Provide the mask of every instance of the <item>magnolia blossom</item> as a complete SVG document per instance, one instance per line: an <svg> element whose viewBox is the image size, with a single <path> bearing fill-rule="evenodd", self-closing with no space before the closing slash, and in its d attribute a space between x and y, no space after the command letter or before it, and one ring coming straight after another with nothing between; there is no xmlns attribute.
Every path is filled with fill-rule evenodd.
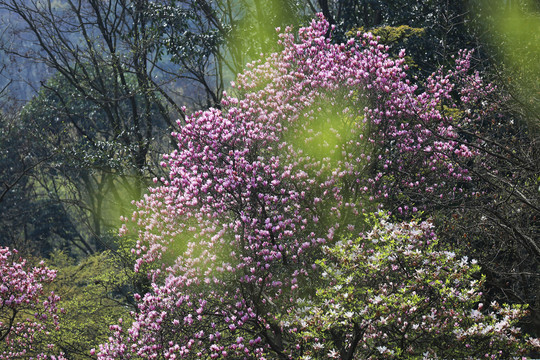
<svg viewBox="0 0 540 360"><path fill-rule="evenodd" d="M458 57L456 70L435 73L425 81L422 91L407 79L404 51L394 60L372 34L360 34L343 44L334 44L328 36L330 24L321 16L296 33L289 27L278 36L282 50L249 64L233 83L230 94L225 94L220 108L193 113L177 133L178 149L164 156L162 165L169 169L169 176L155 180L156 186L137 204L138 208L120 232L138 239L133 252L138 258L135 271L148 269L153 291L138 297L139 311L133 314L133 324L126 328L120 324L112 329L110 342L102 345L98 353L99 359L220 357L253 358L294 358L306 351L296 343L297 328L289 326L284 320L300 298L310 298L318 281L317 259L321 256L321 246L339 241L345 235L359 236L365 225L362 213L375 211L386 200L407 191L419 195L414 204L403 204L400 213L407 214L427 205L425 197L452 201L456 193L451 184L470 181L470 175L459 163L476 155L474 149L459 139L459 126L475 119L477 112L465 112L488 87L475 77L474 86L469 80L470 53L464 52ZM457 102L450 94L455 91L461 98Z"/></svg>
<svg viewBox="0 0 540 360"><path fill-rule="evenodd" d="M64 359L61 353L56 350L54 345L47 342L47 333L56 330L59 325L57 304L60 298L52 292L47 295L43 289L43 284L50 283L56 276L55 271L48 269L42 262L37 266L30 266L25 259L20 258L17 251L6 247L0 247L0 359L17 359L21 358L36 359Z"/></svg>

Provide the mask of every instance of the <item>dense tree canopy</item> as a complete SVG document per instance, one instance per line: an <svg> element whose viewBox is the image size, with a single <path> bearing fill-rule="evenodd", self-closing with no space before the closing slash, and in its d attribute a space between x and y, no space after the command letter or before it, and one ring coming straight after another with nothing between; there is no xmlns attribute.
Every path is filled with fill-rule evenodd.
<svg viewBox="0 0 540 360"><path fill-rule="evenodd" d="M418 358L510 358L521 354L537 357L540 322L540 146L538 87L538 32L540 8L537 0L495 1L158 0L78 1L0 0L0 14L6 26L0 34L0 240L3 255L0 316L1 357L88 359L155 358ZM9 302L17 283L37 289L25 304ZM11 284L6 277L19 269ZM125 224L118 234L120 214Z"/></svg>

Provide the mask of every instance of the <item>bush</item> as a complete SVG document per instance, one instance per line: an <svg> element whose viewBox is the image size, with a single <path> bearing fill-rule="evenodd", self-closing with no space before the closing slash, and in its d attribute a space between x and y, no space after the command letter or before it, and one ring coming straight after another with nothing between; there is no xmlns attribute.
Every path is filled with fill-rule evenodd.
<svg viewBox="0 0 540 360"><path fill-rule="evenodd" d="M293 314L292 323L297 324L307 358L374 359L477 359L481 358L509 359L520 354L535 346L540 347L539 339L528 339L526 343L520 339L520 330L515 324L527 313L522 306L497 305L494 301L489 307L482 303L482 286L485 280L479 273L480 268L476 261L457 256L454 252L440 249L431 223L414 221L396 224L390 222L387 215L372 218L373 228L362 237L337 242L334 246L324 246L325 258L317 262L322 268L322 280L315 299L302 302Z"/></svg>

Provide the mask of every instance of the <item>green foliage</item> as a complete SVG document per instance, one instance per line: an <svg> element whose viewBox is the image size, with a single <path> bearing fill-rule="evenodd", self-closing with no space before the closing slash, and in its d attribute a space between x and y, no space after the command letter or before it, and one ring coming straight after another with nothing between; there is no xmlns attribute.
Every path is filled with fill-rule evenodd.
<svg viewBox="0 0 540 360"><path fill-rule="evenodd" d="M97 81L97 75L92 74L91 68L80 71L90 77L74 85L60 73L52 77L34 98L25 105L21 113L22 122L39 129L38 135L43 145L48 144L51 151L58 150L61 156L56 158L56 166L64 170L68 168L73 172L95 169L124 174L131 174L137 171L135 157L138 144L131 139L134 129L132 108L128 98L119 98L115 91L115 82L113 69L101 69L107 82L104 86L106 93L100 93L93 89L91 82ZM137 85L134 76L128 78L129 82L127 91L137 95ZM157 119L157 108L153 107L153 116ZM111 116L112 107L116 114ZM104 101L111 103L104 107ZM142 96L136 96L140 102Z"/></svg>
<svg viewBox="0 0 540 360"><path fill-rule="evenodd" d="M201 64L215 53L223 41L223 35L215 28L205 26L204 15L199 10L197 4L193 3L184 4L174 0L166 2L149 2L143 12L152 24L148 30L149 42L160 58L170 58L171 62L195 68Z"/></svg>
<svg viewBox="0 0 540 360"><path fill-rule="evenodd" d="M130 306L132 296L131 287L132 272L130 268L121 265L115 257L109 252L104 252L93 255L76 264L73 259L61 252L55 252L49 261L50 267L57 269L57 278L49 287L62 298L58 306L64 309L59 330L53 333L55 343L65 354L68 359L82 359L93 358L90 354L91 349L106 341L109 333L109 326L116 323L120 317L129 321L129 312L134 309Z"/></svg>
<svg viewBox="0 0 540 360"><path fill-rule="evenodd" d="M151 126L141 120L138 130L155 139L142 139L135 132L139 118L133 111L130 99L121 97L116 93L114 71L103 66L101 74L108 72L105 94L99 93L89 83L98 80L91 67L78 70L88 76L75 85L59 73L49 80L35 97L25 105L17 122L26 129L20 133L32 146L32 152L45 159L39 170L33 173L33 180L30 185L41 204L36 209L37 215L30 217L41 219L39 224L26 230L33 240L48 245L40 253L45 256L54 249L66 250L71 256L79 257L105 249L104 244L112 245L108 231L118 228L120 215L129 212L130 199L138 197L145 185L145 180L159 151L152 146L141 163L139 156L148 143L159 138L152 130L161 130L165 135L165 124L160 121L156 104L150 107L149 116L153 119ZM129 92L133 93L136 102L142 102L143 95L138 93L137 81L134 76L127 76Z"/></svg>
<svg viewBox="0 0 540 360"><path fill-rule="evenodd" d="M351 30L347 32L347 36L354 36L358 32L364 33L365 32L371 32L374 36L379 37L379 42L386 45L393 45L399 42L405 42L408 38L415 37L423 36L425 33L425 29L421 28L417 28L406 25L401 25L397 26L383 26L367 29L362 26L358 28Z"/></svg>
<svg viewBox="0 0 540 360"><path fill-rule="evenodd" d="M54 248L64 248L69 239L77 236L73 225L66 216L65 208L57 202L52 201L44 195L40 182L36 180L39 174L46 168L45 164L52 159L55 153L47 149L48 145L39 141L33 127L21 120L17 111L11 109L12 113L6 112L0 115L0 181L0 212L2 216L0 220L0 244L6 245L20 249L25 255L30 253L46 255Z"/></svg>
<svg viewBox="0 0 540 360"><path fill-rule="evenodd" d="M419 67L413 69L414 73L422 77L431 74L438 66L452 63L450 56L464 48L469 49L478 45L476 36L469 24L474 20L467 5L474 2L462 0L449 1L445 0L416 1L402 0L379 0L331 2L318 0L320 7L327 18L337 26L335 32L337 41L345 41L345 36L339 35L361 28L365 31L380 32L383 42L388 34L388 40L392 41L395 36L412 35L394 43L398 51L404 46L407 54L414 61L408 60L409 64L415 64ZM411 33L407 28L418 29ZM386 28L391 31L380 30ZM421 29L421 34L417 31Z"/></svg>

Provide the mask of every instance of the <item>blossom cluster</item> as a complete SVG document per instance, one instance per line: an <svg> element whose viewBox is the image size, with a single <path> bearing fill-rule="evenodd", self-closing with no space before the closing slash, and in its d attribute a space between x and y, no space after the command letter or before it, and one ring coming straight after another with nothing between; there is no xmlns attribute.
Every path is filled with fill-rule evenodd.
<svg viewBox="0 0 540 360"><path fill-rule="evenodd" d="M323 244L330 244L346 234L359 235L365 226L361 213L376 210L385 198L399 195L403 188L443 198L455 191L449 183L470 181L470 176L458 161L475 156L474 150L458 140L459 124L474 120L461 108L470 104L479 85L468 87L458 106L450 94L455 90L453 78L467 79L469 60L466 52L458 60L458 68L446 74L438 73L426 80L422 91L407 79L403 52L394 60L371 34L359 34L344 44L333 44L327 36L330 24L321 16L295 35L290 27L280 34L281 51L251 63L232 85L236 96L225 95L221 108L193 113L177 133L178 149L165 156L162 165L169 169L169 177L154 180L161 185L151 188L120 233L136 237L137 272L149 268L152 292L138 296L139 308L130 327L115 326L110 343L102 345L98 353L99 359L117 359L135 356L168 359L197 357L212 358L229 356L250 358L293 357L300 351L293 330L284 325L283 320L299 298L309 296L317 282L317 260ZM402 212L418 210L412 206L400 208Z"/></svg>
<svg viewBox="0 0 540 360"><path fill-rule="evenodd" d="M533 348L540 348L540 340L531 338L524 341L519 336L520 330L515 324L527 313L522 306L500 306L494 302L488 307L482 303L482 286L485 279L479 275L480 268L475 261L439 247L430 222L411 221L397 224L390 222L387 215L380 214L372 219L373 228L360 237L341 241L332 246L324 246L324 259L318 261L322 269L322 280L315 299L302 301L290 319L301 328L299 337L306 349L305 358L376 359L398 359L402 358L445 359L449 358L470 359L510 359Z"/></svg>
<svg viewBox="0 0 540 360"><path fill-rule="evenodd" d="M25 259L18 258L17 251L6 247L0 247L0 359L19 359L17 358L63 360L63 355L49 355L57 353L54 344L44 343L49 332L57 330L59 325L57 305L60 298L52 292L47 295L43 289L43 284L50 283L56 276L56 272L45 267L42 261L38 266L31 267Z"/></svg>

